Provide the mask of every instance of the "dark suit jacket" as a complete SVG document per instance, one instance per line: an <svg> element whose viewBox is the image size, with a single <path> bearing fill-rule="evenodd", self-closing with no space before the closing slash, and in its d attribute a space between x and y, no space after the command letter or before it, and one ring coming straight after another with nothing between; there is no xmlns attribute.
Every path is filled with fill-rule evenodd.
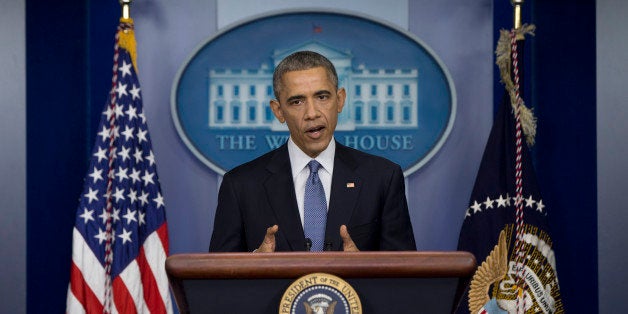
<svg viewBox="0 0 628 314"><path fill-rule="evenodd" d="M358 248L363 251L390 250L417 250L407 207L403 175L399 166L383 158L367 154L336 143L336 147L330 200L325 237L326 242L330 242L333 250L342 250L342 240L339 234L340 225L347 225L349 233ZM213 232L209 252L225 252L252 251L260 245L268 227L276 224L280 227L276 237L276 251L301 251L305 249L305 239L295 194L287 145L284 145L252 161L237 167L225 174L220 188Z"/></svg>

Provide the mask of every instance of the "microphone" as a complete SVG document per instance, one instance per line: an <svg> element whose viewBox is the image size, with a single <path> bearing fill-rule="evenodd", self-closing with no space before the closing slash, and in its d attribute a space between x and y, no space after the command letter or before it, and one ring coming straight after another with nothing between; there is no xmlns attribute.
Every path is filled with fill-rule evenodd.
<svg viewBox="0 0 628 314"><path fill-rule="evenodd" d="M327 241L324 243L324 247L323 251L332 251L332 243L331 241Z"/></svg>
<svg viewBox="0 0 628 314"><path fill-rule="evenodd" d="M312 246L312 242L310 238L306 238L305 241L305 251L310 251Z"/></svg>

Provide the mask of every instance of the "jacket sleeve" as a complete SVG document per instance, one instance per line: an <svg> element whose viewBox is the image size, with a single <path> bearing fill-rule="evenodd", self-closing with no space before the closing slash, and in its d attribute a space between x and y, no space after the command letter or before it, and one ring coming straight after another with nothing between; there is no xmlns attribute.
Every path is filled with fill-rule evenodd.
<svg viewBox="0 0 628 314"><path fill-rule="evenodd" d="M209 248L209 252L246 252L248 249L246 243L243 225L243 219L241 209L236 194L232 178L228 174L224 176L219 192L217 206L215 215L214 226Z"/></svg>
<svg viewBox="0 0 628 314"><path fill-rule="evenodd" d="M416 250L416 245L405 193L405 184L403 174L400 167L396 166L392 174L385 197L382 214L380 245L379 249L384 251L389 250L393 251L404 250Z"/></svg>

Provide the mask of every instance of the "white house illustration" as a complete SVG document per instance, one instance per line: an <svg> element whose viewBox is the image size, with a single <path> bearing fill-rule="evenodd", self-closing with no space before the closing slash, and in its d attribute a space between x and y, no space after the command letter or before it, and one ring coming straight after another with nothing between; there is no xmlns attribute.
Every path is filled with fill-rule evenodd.
<svg viewBox="0 0 628 314"><path fill-rule="evenodd" d="M349 131L361 129L412 129L418 127L418 90L418 69L369 69L363 63L354 67L351 52L336 49L315 41L311 41L285 50L276 50L271 57L273 68L264 63L257 69L211 69L209 75L209 127L214 128L234 129L239 128L247 128L270 129L274 131L287 131L287 127L276 120L268 104L273 97L272 80L273 69L283 58L296 51L308 50L317 52L327 57L336 67L340 87L345 87L347 94L345 106L338 120L337 130Z"/></svg>

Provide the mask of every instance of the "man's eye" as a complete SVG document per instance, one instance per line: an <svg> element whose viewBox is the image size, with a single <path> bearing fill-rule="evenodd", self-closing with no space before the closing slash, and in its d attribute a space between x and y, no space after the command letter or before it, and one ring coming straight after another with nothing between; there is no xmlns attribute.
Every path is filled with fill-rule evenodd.
<svg viewBox="0 0 628 314"><path fill-rule="evenodd" d="M294 105L300 105L304 103L305 102L301 99L295 99L297 100L293 100L289 102L289 104Z"/></svg>
<svg viewBox="0 0 628 314"><path fill-rule="evenodd" d="M330 96L328 95L319 95L318 98L320 100L326 100L330 98Z"/></svg>

